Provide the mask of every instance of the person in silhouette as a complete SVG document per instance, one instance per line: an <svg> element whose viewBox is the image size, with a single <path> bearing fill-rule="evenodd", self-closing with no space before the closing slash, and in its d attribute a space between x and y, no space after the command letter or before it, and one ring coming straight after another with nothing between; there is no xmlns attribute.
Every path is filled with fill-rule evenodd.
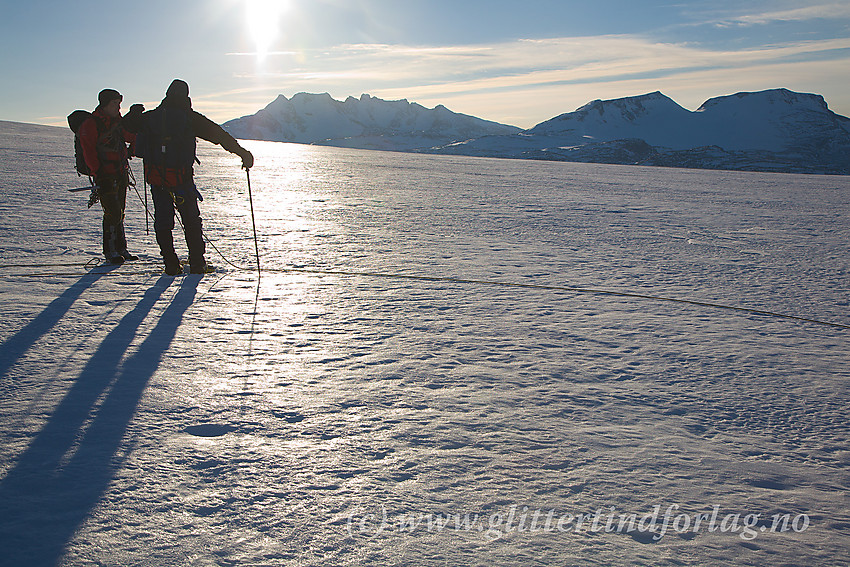
<svg viewBox="0 0 850 567"><path fill-rule="evenodd" d="M174 247L173 236L175 210L180 214L189 256L190 273L201 274L215 271L204 258L205 247L198 201L202 199L194 182L194 166L196 159L196 137L221 146L226 150L239 156L245 169L252 167L254 162L253 156L219 125L192 109L188 83L175 78L168 88L165 97L156 109L124 118L126 126L131 132L137 132L136 155L143 157L146 180L150 186L154 205L154 229L167 274L176 275L183 271Z"/></svg>
<svg viewBox="0 0 850 567"><path fill-rule="evenodd" d="M128 252L124 224L127 187L130 185L128 143L132 145L135 140L135 135L125 130L122 125L121 107L122 95L114 89L103 89L98 96L98 105L90 117L81 124L78 133L84 159L97 187L96 195L100 202L103 210L103 252L108 262L118 264L138 258Z"/></svg>

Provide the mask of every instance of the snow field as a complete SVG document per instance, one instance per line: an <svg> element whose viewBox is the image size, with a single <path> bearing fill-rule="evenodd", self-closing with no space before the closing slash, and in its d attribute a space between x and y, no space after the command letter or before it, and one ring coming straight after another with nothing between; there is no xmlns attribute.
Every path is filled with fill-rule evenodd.
<svg viewBox="0 0 850 567"><path fill-rule="evenodd" d="M678 303L559 290L506 287L497 282L618 290L749 307L848 325L847 180L839 177L772 175L434 157L247 142L258 161L251 174L264 270L258 292L256 274L226 265L211 249L207 258L225 271L207 276L161 277L137 198L128 206L128 240L143 262L88 276L80 266L47 266L47 278L4 267L0 287L3 299L0 494L0 538L13 550L8 563L151 565L819 565L848 561L847 331L834 327ZM84 197L62 190L72 185L66 135L4 125L2 262L82 263L99 252L99 213L85 210ZM203 145L198 179L207 234L230 261L249 268L255 262L244 178L235 157ZM649 532L605 531L609 518L650 515L657 505L660 518ZM739 516L738 529L683 529L684 517L714 512L721 518ZM298 272L287 268L463 278L489 284ZM805 529L772 533L770 520L784 515L811 520ZM472 528L435 526L436 518L479 516ZM598 517L579 524L556 521L581 514ZM755 514L758 522L743 531L744 518ZM668 510L667 533L655 541Z"/></svg>

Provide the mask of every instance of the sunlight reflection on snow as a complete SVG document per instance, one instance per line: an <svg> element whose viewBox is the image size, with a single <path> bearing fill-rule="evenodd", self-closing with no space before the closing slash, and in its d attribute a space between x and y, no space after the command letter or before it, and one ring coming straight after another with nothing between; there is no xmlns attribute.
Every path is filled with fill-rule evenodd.
<svg viewBox="0 0 850 567"><path fill-rule="evenodd" d="M245 141L258 157L252 180L264 270L258 290L245 176L236 157L202 144L198 174L206 232L226 256L246 269L223 265L215 275L165 279L149 272L158 256L135 201L126 226L147 259L94 278L80 270L7 276L3 281L5 384L0 471L14 470L0 522L22 553L14 564L150 564L327 565L562 564L653 565L672 557L718 566L780 562L821 566L847 554L846 491L848 416L847 332L778 318L667 302L545 289L565 285L628 290L756 307L847 323L847 179L425 156ZM726 513L816 513L816 525L805 533L767 534L743 546L735 534L673 534L651 547L612 533L515 533L495 541L476 531L345 530L379 509L390 514L472 513L487 516L523 509L582 514L611 509L641 513L679 501L696 513L718 505ZM60 261L99 254L100 214L66 191L71 164L53 163L70 149L64 129L29 174L30 152L6 152L10 172L4 178L1 222L4 260ZM533 284L529 287L318 273L330 270L386 272ZM92 420L67 468L54 469L73 431ZM48 548L49 561L25 561L26 552ZM99 398L101 385L118 393ZM316 273L287 271L300 265Z"/></svg>

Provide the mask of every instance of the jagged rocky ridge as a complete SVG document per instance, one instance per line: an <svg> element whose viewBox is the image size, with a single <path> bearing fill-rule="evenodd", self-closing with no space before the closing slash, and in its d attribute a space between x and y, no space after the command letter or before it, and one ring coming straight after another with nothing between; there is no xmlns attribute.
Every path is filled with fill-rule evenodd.
<svg viewBox="0 0 850 567"><path fill-rule="evenodd" d="M737 170L841 174L850 174L850 119L830 111L822 96L779 89L756 92L746 92L709 99L696 111L688 111L660 92L606 101L595 100L572 112L563 114L525 131L453 112L441 106L431 110L407 101L385 101L365 95L339 102L326 95L297 94L290 100L282 96L256 114L225 123L225 127L237 137L375 149L493 157Z"/></svg>
<svg viewBox="0 0 850 567"><path fill-rule="evenodd" d="M329 94L315 94L299 93L288 99L282 95L258 113L227 122L223 126L234 136L243 138L383 150L412 151L490 135L504 135L516 133L521 129L450 111L442 105L429 109L406 100L387 101L364 94L359 98L349 97L343 102L331 98Z"/></svg>

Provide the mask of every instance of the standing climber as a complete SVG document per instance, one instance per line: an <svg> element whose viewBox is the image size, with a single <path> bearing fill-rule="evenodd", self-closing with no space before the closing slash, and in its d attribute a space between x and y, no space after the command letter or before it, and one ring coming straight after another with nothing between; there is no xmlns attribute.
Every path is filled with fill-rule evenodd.
<svg viewBox="0 0 850 567"><path fill-rule="evenodd" d="M154 229L167 274L176 275L183 271L174 247L173 234L175 209L180 214L185 234L191 274L211 273L215 269L207 263L204 256L205 246L198 202L201 198L194 182L194 164L196 160L196 136L218 145L242 158L242 166L247 169L253 166L253 156L220 126L192 109L188 83L176 78L168 88L165 97L157 108L126 120L125 124L130 131L139 133L135 153L143 158L146 178L150 186L154 204Z"/></svg>
<svg viewBox="0 0 850 567"><path fill-rule="evenodd" d="M138 257L128 253L124 225L126 193L130 183L127 142L131 144L135 141L135 135L128 132L122 127L122 120L120 109L123 98L118 91L111 89L103 89L98 96L99 104L90 117L81 124L78 133L85 162L97 188L97 197L100 201L103 211L103 251L107 261L113 264L120 264L128 260L137 260Z"/></svg>

